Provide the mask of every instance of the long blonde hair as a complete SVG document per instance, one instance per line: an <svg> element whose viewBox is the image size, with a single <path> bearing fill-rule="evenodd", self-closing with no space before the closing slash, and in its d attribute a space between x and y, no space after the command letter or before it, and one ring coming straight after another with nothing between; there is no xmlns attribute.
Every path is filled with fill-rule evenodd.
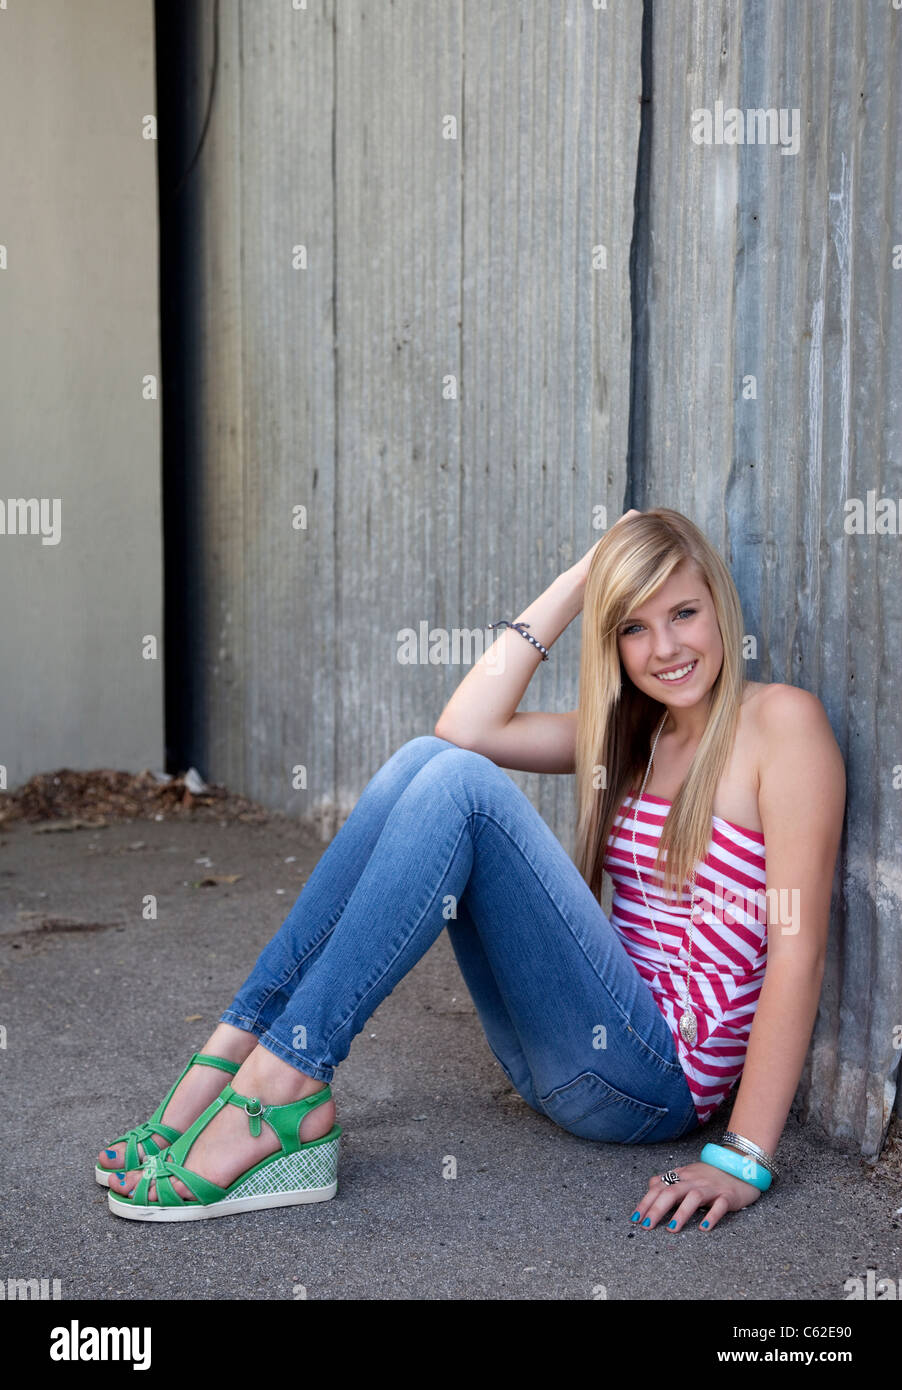
<svg viewBox="0 0 902 1390"><path fill-rule="evenodd" d="M723 644L723 662L709 694L709 718L689 769L664 823L654 867L658 870L665 859L664 886L668 895L688 880L695 862L707 857L715 791L733 744L744 681L742 650L743 621L738 593L725 562L699 529L684 515L668 508L656 508L619 522L595 547L584 592L575 765L577 816L575 863L597 897L602 887L604 850L616 815L631 787L640 788L648 763L652 733L663 720L666 707L637 688L622 669L617 639L618 628L627 616L653 596L683 560L694 563L710 590Z"/></svg>

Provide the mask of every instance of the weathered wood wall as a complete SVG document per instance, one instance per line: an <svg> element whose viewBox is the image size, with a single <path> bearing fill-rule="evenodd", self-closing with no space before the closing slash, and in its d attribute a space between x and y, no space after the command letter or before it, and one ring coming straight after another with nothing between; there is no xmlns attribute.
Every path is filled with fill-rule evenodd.
<svg viewBox="0 0 902 1390"><path fill-rule="evenodd" d="M880 0L723 0L676 6L651 3L309 0L305 8L222 0L213 120L182 205L195 268L189 389L200 584L192 599L203 690L194 710L194 759L205 774L335 832L374 771L404 739L430 730L465 666L397 661L401 630L474 628L517 611L597 539L598 507L672 505L694 517L729 558L758 649L749 676L806 686L822 698L848 763L849 801L827 983L801 1099L836 1141L876 1154L893 1108L902 1039L902 875L899 867L902 725L897 685L900 653L900 257L902 201L898 148L902 13ZM539 668L523 707L572 708L578 672L578 622ZM784 113L772 143L696 143L700 109L709 110L717 138L718 105ZM573 781L514 775L567 846L572 847ZM212 5L190 10L196 71L189 120L200 130L214 56ZM895 499L896 531L849 534L845 504L870 493ZM293 528L293 508L306 507L306 527Z"/></svg>

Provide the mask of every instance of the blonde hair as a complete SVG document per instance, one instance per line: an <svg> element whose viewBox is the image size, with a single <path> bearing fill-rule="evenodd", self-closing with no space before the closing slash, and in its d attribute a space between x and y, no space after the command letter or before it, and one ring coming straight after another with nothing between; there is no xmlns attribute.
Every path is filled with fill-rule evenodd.
<svg viewBox="0 0 902 1390"><path fill-rule="evenodd" d="M739 596L726 564L701 531L685 516L668 508L656 508L619 522L597 545L591 561L584 592L575 764L577 807L575 863L597 897L602 887L604 853L616 814L631 788L639 790L648 764L652 734L664 718L665 706L638 689L622 670L617 638L618 629L627 616L653 596L683 560L694 564L710 590L723 644L723 662L709 694L709 718L689 769L664 822L655 864L658 871L665 856L664 887L668 895L689 879L694 864L708 855L715 791L733 744L744 681L741 649L743 626ZM603 770L602 787L596 786L598 769Z"/></svg>

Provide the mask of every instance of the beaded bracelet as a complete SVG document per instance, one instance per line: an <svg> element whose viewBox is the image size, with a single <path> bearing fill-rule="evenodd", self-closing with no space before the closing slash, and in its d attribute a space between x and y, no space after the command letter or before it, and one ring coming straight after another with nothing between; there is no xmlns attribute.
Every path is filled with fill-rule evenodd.
<svg viewBox="0 0 902 1390"><path fill-rule="evenodd" d="M546 647L541 644L538 640L525 630L530 624L522 622L511 622L507 620L500 620L496 622L487 624L489 629L509 627L517 631L542 653L542 660L546 661L550 658Z"/></svg>

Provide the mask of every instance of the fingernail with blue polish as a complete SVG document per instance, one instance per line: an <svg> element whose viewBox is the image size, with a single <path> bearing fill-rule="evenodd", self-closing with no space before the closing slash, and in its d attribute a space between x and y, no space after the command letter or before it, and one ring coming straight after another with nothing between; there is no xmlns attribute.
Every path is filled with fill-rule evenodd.
<svg viewBox="0 0 902 1390"><path fill-rule="evenodd" d="M701 1224L703 1228L708 1228L709 1224L707 1220L704 1220Z"/></svg>
<svg viewBox="0 0 902 1390"><path fill-rule="evenodd" d="M633 1223L640 1218L640 1213L637 1209L633 1214L630 1219Z"/></svg>
<svg viewBox="0 0 902 1390"><path fill-rule="evenodd" d="M110 1158L115 1158L116 1154L114 1149L107 1149L105 1152L106 1156Z"/></svg>
<svg viewBox="0 0 902 1390"><path fill-rule="evenodd" d="M641 1223L643 1227L650 1227L650 1218L646 1217L642 1223Z"/></svg>
<svg viewBox="0 0 902 1390"><path fill-rule="evenodd" d="M676 1226L676 1221L674 1218L669 1224L668 1228L673 1230Z"/></svg>

